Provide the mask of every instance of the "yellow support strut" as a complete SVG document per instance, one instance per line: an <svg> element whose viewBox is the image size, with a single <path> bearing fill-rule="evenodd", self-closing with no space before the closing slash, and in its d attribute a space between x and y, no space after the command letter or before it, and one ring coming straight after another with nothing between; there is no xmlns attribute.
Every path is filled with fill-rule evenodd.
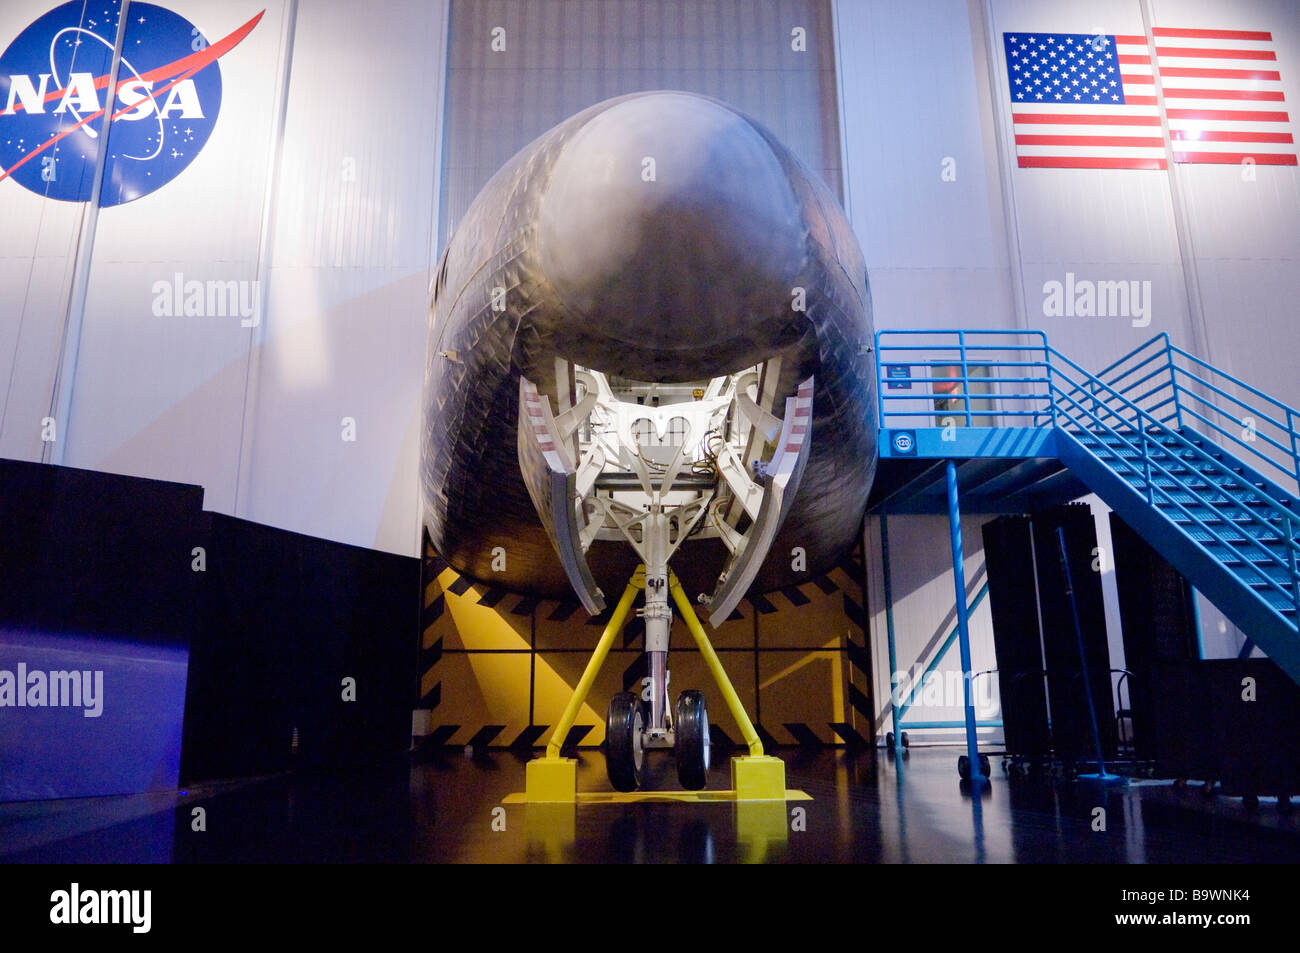
<svg viewBox="0 0 1300 953"><path fill-rule="evenodd" d="M764 751L762 743L704 630L691 604L678 579L670 570L669 575L669 588L675 604L696 642L702 656L726 702L728 708L739 728L752 756L763 756Z"/></svg>
<svg viewBox="0 0 1300 953"><path fill-rule="evenodd" d="M616 635L620 632L637 593L645 586L645 566L638 566L629 582L606 627L547 745L546 759L559 759L562 746L614 642Z"/></svg>
<svg viewBox="0 0 1300 953"><path fill-rule="evenodd" d="M576 760L561 757L562 746L631 609L637 593L645 588L645 568L638 566L614 611L548 743L545 756L527 763L525 801L532 803L572 803L576 801ZM674 601L696 643L707 666L743 736L750 753L732 760L733 795L737 801L783 800L792 793L785 790L784 765L779 759L765 756L762 743L678 579L670 570L669 585Z"/></svg>

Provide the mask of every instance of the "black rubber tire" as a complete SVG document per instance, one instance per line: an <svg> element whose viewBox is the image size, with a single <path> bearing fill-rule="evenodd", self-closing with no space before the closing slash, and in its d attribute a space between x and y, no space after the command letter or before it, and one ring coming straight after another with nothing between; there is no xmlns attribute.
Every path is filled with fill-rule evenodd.
<svg viewBox="0 0 1300 953"><path fill-rule="evenodd" d="M908 733L904 730L900 735L900 739L901 745L905 748L910 748L910 739Z"/></svg>
<svg viewBox="0 0 1300 953"><path fill-rule="evenodd" d="M608 777L615 789L621 792L635 791L640 785L643 777L644 753L640 745L640 733L644 725L644 709L639 697L628 692L613 695L608 708L606 734L606 764Z"/></svg>
<svg viewBox="0 0 1300 953"><path fill-rule="evenodd" d="M1242 804L1247 810L1253 812L1259 809L1260 803L1258 795L1253 793L1248 793L1242 796Z"/></svg>
<svg viewBox="0 0 1300 953"><path fill-rule="evenodd" d="M704 694L697 690L686 690L679 695L674 711L675 744L674 749L677 772L680 783L685 790L700 790L705 787L711 759L708 715Z"/></svg>
<svg viewBox="0 0 1300 953"><path fill-rule="evenodd" d="M1277 809L1280 815L1290 815L1294 809L1290 794L1283 794L1278 796L1278 802Z"/></svg>
<svg viewBox="0 0 1300 953"><path fill-rule="evenodd" d="M981 754L979 757L979 761L982 774L986 778L991 778L991 765L990 760L987 755Z"/></svg>
<svg viewBox="0 0 1300 953"><path fill-rule="evenodd" d="M958 772L960 780L969 780L970 776L970 761L968 755L960 755L958 761Z"/></svg>
<svg viewBox="0 0 1300 953"><path fill-rule="evenodd" d="M887 749L893 751L895 747L895 736L893 732L886 732L885 740Z"/></svg>

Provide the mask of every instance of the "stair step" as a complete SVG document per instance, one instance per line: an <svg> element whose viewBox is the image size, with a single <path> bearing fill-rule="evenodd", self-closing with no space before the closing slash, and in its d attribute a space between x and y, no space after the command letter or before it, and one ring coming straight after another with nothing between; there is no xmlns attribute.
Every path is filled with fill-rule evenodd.
<svg viewBox="0 0 1300 953"><path fill-rule="evenodd" d="M1280 546L1276 547L1277 552L1264 553L1252 545L1239 551L1233 550L1223 551L1226 547L1213 541L1205 545L1216 557L1227 566L1234 568L1249 565L1257 570L1262 563L1268 568L1289 575L1284 552Z"/></svg>
<svg viewBox="0 0 1300 953"><path fill-rule="evenodd" d="M1210 469L1215 469L1212 464L1201 455L1191 450L1172 453L1166 450L1160 450L1143 454L1139 448L1123 446L1105 446L1106 453L1126 459L1143 459L1148 457L1154 461L1166 462L1175 459L1200 465ZM1218 462L1223 460L1222 454L1211 453L1207 455Z"/></svg>
<svg viewBox="0 0 1300 953"><path fill-rule="evenodd" d="M1256 590L1265 600L1271 607L1291 616L1295 615L1294 606L1294 599L1283 595L1275 590L1267 591L1262 591Z"/></svg>
<svg viewBox="0 0 1300 953"><path fill-rule="evenodd" d="M1157 496L1157 504L1162 500L1188 504L1209 505L1213 507L1224 506L1239 506L1267 512L1275 512L1272 503L1257 496L1249 496L1244 494L1237 496L1230 496L1220 492L1207 492L1199 494L1180 488L1162 486L1156 482ZM1146 485L1144 480L1134 480L1131 485L1145 493Z"/></svg>
<svg viewBox="0 0 1300 953"><path fill-rule="evenodd" d="M1250 540L1254 540L1270 548L1275 546L1280 549L1284 547L1284 542L1271 526L1257 523L1234 523L1231 528L1215 529L1225 541L1233 545L1249 544ZM1214 539L1209 532L1188 518L1177 516L1171 516L1172 520L1194 539L1203 542Z"/></svg>
<svg viewBox="0 0 1300 953"><path fill-rule="evenodd" d="M1162 477L1152 479L1152 484L1158 489L1172 492L1193 493L1203 498L1211 495L1216 501L1223 502L1228 499L1253 505L1268 506L1271 501L1261 496L1260 491L1249 489L1236 485L1215 484L1186 480L1180 485L1171 479ZM1146 484L1145 478L1133 481L1138 488L1145 489Z"/></svg>
<svg viewBox="0 0 1300 953"><path fill-rule="evenodd" d="M1183 503L1181 508L1168 501L1156 498L1155 506L1176 521L1184 520L1194 522L1191 518L1193 515L1206 524L1231 524L1237 526L1256 525L1270 529L1270 535L1281 537L1282 516L1273 515L1262 516L1233 509L1212 507L1202 502L1196 501Z"/></svg>

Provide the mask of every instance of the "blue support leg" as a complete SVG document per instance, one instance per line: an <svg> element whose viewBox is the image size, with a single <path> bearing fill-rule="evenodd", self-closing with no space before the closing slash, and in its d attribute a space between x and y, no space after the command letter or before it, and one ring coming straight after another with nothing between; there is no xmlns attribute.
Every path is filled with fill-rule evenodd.
<svg viewBox="0 0 1300 953"><path fill-rule="evenodd" d="M981 769L978 750L976 717L973 701L973 669L969 638L965 579L956 465L950 459L946 465L948 507L950 528L950 543L953 557L955 605L962 670L966 738L970 777L973 786L986 780Z"/></svg>
<svg viewBox="0 0 1300 953"><path fill-rule="evenodd" d="M896 700L898 693L898 671L896 657L896 646L893 608L888 527L887 515L881 514L881 551L889 663L890 667L890 707L894 741L892 753L898 753L901 749L901 731L899 723L900 717L896 707Z"/></svg>
<svg viewBox="0 0 1300 953"><path fill-rule="evenodd" d="M1080 660L1082 678L1096 754L1097 773L1079 774L1079 780L1098 782L1104 784L1125 784L1125 779L1108 771L1105 764L1095 705L1090 684L1088 665L1077 604L1068 560L1066 540L1063 525L1056 528L1058 543L1059 560L1072 613L1077 646Z"/></svg>

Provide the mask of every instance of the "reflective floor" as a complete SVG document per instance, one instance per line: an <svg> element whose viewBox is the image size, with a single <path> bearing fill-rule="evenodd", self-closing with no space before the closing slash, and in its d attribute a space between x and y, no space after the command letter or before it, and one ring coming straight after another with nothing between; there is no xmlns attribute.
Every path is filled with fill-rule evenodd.
<svg viewBox="0 0 1300 953"><path fill-rule="evenodd" d="M589 804L574 807L500 805L505 795L523 790L525 757L501 751L469 758L454 750L391 766L337 775L298 775L207 784L175 794L0 804L0 861L13 862L676 862L1039 863L1300 862L1300 812L1282 815L1268 798L1252 813L1237 799L1204 795L1196 786L1179 792L1168 782L1136 781L1121 789L1101 790L1079 782L1007 778L999 772L979 799L964 792L956 774L957 748L918 748L899 758L875 752L784 750L788 786L806 791L814 799L785 806L683 803ZM595 751L580 754L579 790L608 791L602 756ZM675 786L670 760L652 765L655 786ZM717 757L709 788L728 787L728 759Z"/></svg>

